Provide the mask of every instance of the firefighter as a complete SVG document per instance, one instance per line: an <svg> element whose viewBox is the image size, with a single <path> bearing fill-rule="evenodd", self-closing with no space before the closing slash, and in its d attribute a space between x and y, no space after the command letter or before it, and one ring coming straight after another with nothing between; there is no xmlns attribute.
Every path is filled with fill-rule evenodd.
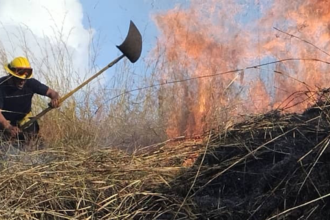
<svg viewBox="0 0 330 220"><path fill-rule="evenodd" d="M4 65L4 68L8 75L0 78L0 128L4 136L11 139L16 138L23 141L27 136L32 137L37 136L39 130L39 126L37 121L23 131L21 131L20 126L24 124L31 116L32 98L34 94L50 97L50 101L49 106L53 108L59 107L60 103L60 95L54 90L36 79L32 78L33 74L33 71L27 58L23 57L16 57L11 62Z"/></svg>

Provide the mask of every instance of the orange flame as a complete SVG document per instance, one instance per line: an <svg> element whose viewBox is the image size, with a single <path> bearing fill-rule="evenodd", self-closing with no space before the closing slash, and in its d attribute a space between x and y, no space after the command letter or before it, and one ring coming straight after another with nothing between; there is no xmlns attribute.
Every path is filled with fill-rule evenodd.
<svg viewBox="0 0 330 220"><path fill-rule="evenodd" d="M272 3L252 1L242 4L235 2L208 0L204 1L194 0L188 8L184 9L176 8L165 13L156 15L155 20L161 33L157 47L153 53L163 54L165 65L160 66L163 80L179 80L184 81L167 89L175 93L169 104L168 136L172 136L201 134L205 130L226 122L239 114L246 114L263 113L278 107L284 108L288 111L301 111L310 105L312 101L303 101L307 98L315 97L312 92L317 92L319 88L327 87L329 77L329 65L325 61L329 60L330 38L330 2L326 0L299 0L295 1L277 0ZM280 60L287 60L273 65L258 65L262 63L271 62ZM245 68L257 65L259 68ZM189 78L198 78L195 80L185 80ZM239 72L229 70L245 70ZM206 76L214 76L207 78L202 78Z"/></svg>

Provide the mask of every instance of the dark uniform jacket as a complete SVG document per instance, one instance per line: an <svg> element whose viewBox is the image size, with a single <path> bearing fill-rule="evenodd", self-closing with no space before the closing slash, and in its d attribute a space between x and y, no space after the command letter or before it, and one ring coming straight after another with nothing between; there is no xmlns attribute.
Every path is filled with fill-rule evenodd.
<svg viewBox="0 0 330 220"><path fill-rule="evenodd" d="M48 89L48 87L37 80L33 78L27 80L23 88L21 89L16 88L15 86L9 85L7 79L11 76L0 77L0 107L3 111L2 113L5 118L10 121L12 125L17 126L17 122L23 119L31 110L32 98L34 94L39 94L45 96Z"/></svg>

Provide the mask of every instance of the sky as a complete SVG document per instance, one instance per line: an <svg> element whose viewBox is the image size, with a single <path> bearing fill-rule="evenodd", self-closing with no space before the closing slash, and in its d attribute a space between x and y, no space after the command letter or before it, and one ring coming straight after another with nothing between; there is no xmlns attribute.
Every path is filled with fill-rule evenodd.
<svg viewBox="0 0 330 220"><path fill-rule="evenodd" d="M153 58L158 79L170 82L179 78L201 78L207 75L218 75L206 80L198 80L180 84L183 96L177 95L177 103L182 100L182 105L177 105L178 109L173 108L173 115L183 109L193 110L192 119L199 121L213 109L207 100L216 99L218 103L231 104L233 100L239 101L237 93L243 101L248 100L237 112L261 112L287 104L282 100L299 91L313 91L329 85L329 62L320 62L329 59L329 22L330 16L329 1L307 0L288 1L284 0L240 0L230 1L208 0L49 0L0 0L0 62L8 61L17 56L27 56L35 69L35 78L45 77L45 81L52 82L47 76L59 79L86 79L85 71L90 70L87 74L93 74L98 69L102 68L122 54L116 47L122 43L128 31L129 22L133 21L140 31L143 39L143 47L140 60L130 66L134 71L128 73L143 75L149 57ZM119 65L108 70L102 76L121 77L123 72L116 69ZM221 74L237 69L242 69L241 73ZM123 89L119 86L116 92L122 94ZM254 67L267 61L271 64ZM57 83L63 88L65 80ZM137 83L129 88L139 87Z"/></svg>
<svg viewBox="0 0 330 220"><path fill-rule="evenodd" d="M88 35L89 31L85 29L82 23L83 13L82 5L77 1L73 0L67 1L50 1L28 0L0 0L0 23L1 27L0 31L1 35L1 44L5 51L5 55L9 61L16 56L25 56L27 52L21 49L24 45L31 50L35 57L40 57L45 54L41 51L45 48L51 49L51 45L55 45L61 40L65 41L66 46L73 51L77 52L75 63L80 63L85 61L83 56L77 55L85 52L88 41ZM63 36L63 39L59 39L59 36Z"/></svg>
<svg viewBox="0 0 330 220"><path fill-rule="evenodd" d="M101 39L100 40L101 58L100 62L104 62L105 66L109 60L107 54L112 54L115 49L115 45L120 44L126 36L130 20L133 21L140 31L143 39L143 49L141 57L142 59L146 57L155 44L158 33L153 17L154 13L161 13L166 11L175 7L183 7L190 2L187 0L174 0L170 1L166 0L118 0L114 1L100 0L95 1L85 0L81 0L84 10L83 24L87 28L91 25Z"/></svg>
<svg viewBox="0 0 330 220"><path fill-rule="evenodd" d="M130 21L133 21L140 31L142 35L143 43L143 48L140 60L133 65L143 67L143 59L148 56L149 52L153 47L157 37L158 31L153 20L153 14L163 12L174 7L180 7L189 3L187 0L175 0L171 1L163 0L115 0L111 1L107 0L58 0L54 1L34 0L0 0L0 48L2 52L0 54L2 62L9 61L18 56L27 56L32 65L38 66L42 71L47 72L46 67L55 63L55 68L59 66L59 60L69 60L67 65L72 65L72 71L80 72L89 68L91 57L91 50L95 57L93 63L98 69L102 68L120 55L120 51L115 47L122 43L127 33ZM38 78L38 73L35 71L35 77ZM61 52L66 51L67 55Z"/></svg>

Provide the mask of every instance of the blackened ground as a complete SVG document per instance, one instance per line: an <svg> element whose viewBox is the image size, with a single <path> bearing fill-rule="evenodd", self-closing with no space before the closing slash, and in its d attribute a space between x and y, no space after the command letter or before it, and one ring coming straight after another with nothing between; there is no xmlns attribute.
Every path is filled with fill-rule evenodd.
<svg viewBox="0 0 330 220"><path fill-rule="evenodd" d="M171 187L172 193L185 198L191 186L193 187L189 195L197 206L193 208L199 219L223 219L244 220L251 219L255 220L274 219L305 219L322 220L330 219L330 197L320 198L330 193L330 158L327 148L330 141L330 111L328 106L315 106L300 114L287 114L283 115L278 112L271 112L267 114L252 117L244 122L237 124L225 134L214 134L209 145L209 150L206 156L201 155L192 168L176 180ZM193 181L198 173L197 181Z"/></svg>

